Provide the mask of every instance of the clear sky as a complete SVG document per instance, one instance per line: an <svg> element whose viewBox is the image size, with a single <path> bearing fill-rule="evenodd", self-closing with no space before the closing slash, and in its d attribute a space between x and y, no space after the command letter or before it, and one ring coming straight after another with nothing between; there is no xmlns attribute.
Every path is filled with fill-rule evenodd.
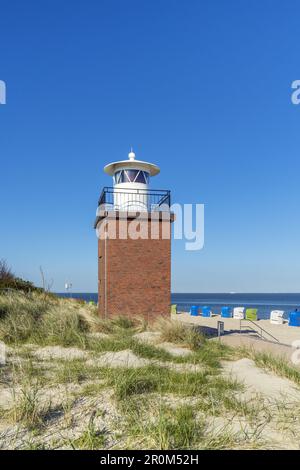
<svg viewBox="0 0 300 470"><path fill-rule="evenodd" d="M13 0L0 2L0 78L7 84L7 105L0 105L0 258L6 258L16 274L40 283L39 265L43 267L46 278L54 280L53 289L62 292L66 278L71 280L76 291L97 291L97 244L93 223L97 201L102 186L111 184L110 178L103 173L102 167L111 161L126 158L131 144L138 157L161 165L161 174L152 180L152 188L171 189L173 202L205 204L205 246L201 252L186 252L182 241L173 242L172 271L174 292L300 292L300 232L299 209L300 181L300 107L291 104L291 82L300 78L299 31L300 2L291 0L188 0L94 0L34 1Z"/></svg>

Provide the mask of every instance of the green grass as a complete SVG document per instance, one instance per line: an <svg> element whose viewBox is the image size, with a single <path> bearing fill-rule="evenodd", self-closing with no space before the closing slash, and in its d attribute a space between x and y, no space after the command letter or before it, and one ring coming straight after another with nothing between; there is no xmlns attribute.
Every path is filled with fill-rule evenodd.
<svg viewBox="0 0 300 470"><path fill-rule="evenodd" d="M80 347L85 347L85 335L89 330L89 326L86 321L80 313L81 305L75 302L67 301L53 297L49 297L39 293L28 294L12 292L14 293L0 294L0 339L8 344L21 344L26 342L30 342L40 344L59 344L65 346L76 345Z"/></svg>
<svg viewBox="0 0 300 470"><path fill-rule="evenodd" d="M273 372L278 375L288 379L294 382L298 385L300 385L300 370L295 367L291 365L284 359L277 357L275 357L265 353L257 353L254 355L254 359L257 366L267 369Z"/></svg>
<svg viewBox="0 0 300 470"><path fill-rule="evenodd" d="M201 343L196 348L195 343L190 356L175 357L158 345L156 346L139 341L132 337L135 330L129 329L129 330L114 332L109 338L97 339L89 339L86 345L86 349L90 350L96 353L100 353L108 351L118 351L130 349L138 356L142 358L166 362L179 363L202 364L212 369L216 369L220 368L220 360L231 359L232 351L228 346L212 341L210 341L201 336Z"/></svg>
<svg viewBox="0 0 300 470"><path fill-rule="evenodd" d="M217 430L211 422L208 427L206 416L210 417L210 414L199 413L198 407L189 403L177 404L174 401L174 406L165 403L164 396L158 396L144 395L143 400L138 396L132 396L124 403L125 411L123 410L127 419L123 432L124 448L129 449L147 448L168 450L185 449L206 449L255 448L259 448L260 444L260 440L258 432L248 435L241 430L240 432L234 432L228 424L224 424L224 428Z"/></svg>
<svg viewBox="0 0 300 470"><path fill-rule="evenodd" d="M135 322L131 319L125 316L119 316L115 318L114 317L111 321L111 325L112 324L114 329L118 328L125 329L131 329L135 327Z"/></svg>
<svg viewBox="0 0 300 470"><path fill-rule="evenodd" d="M246 436L241 433L236 433L229 430L225 428L225 429L215 434L206 434L205 437L201 443L199 448L202 450L228 450L232 449L241 450L248 450L261 449L263 444L258 437L254 436Z"/></svg>
<svg viewBox="0 0 300 470"><path fill-rule="evenodd" d="M284 378L286 378L294 382L295 384L300 385L300 369L296 367L291 364L284 358L279 356L275 356L267 353L260 352L256 352L252 349L240 348L239 353L241 357L248 357L252 359L258 367L262 368Z"/></svg>
<svg viewBox="0 0 300 470"><path fill-rule="evenodd" d="M38 440L34 439L30 438L32 439L27 440L22 447L22 450L50 450L50 449L45 443L37 441Z"/></svg>
<svg viewBox="0 0 300 470"><path fill-rule="evenodd" d="M52 301L45 302L44 296L36 294L28 294L13 292L14 293L0 294L0 339L8 343L23 342L28 341L31 336L37 321L48 309L49 305Z"/></svg>
<svg viewBox="0 0 300 470"><path fill-rule="evenodd" d="M198 331L194 327L186 325L179 321L173 321L165 318L161 318L154 323L155 330L160 332L162 341L169 342L182 345L188 347L192 349L197 349L201 346L205 339L203 335Z"/></svg>
<svg viewBox="0 0 300 470"><path fill-rule="evenodd" d="M140 396L142 401L146 395L154 393L161 395L171 394L186 397L196 397L200 399L199 409L215 414L215 409L221 413L225 409L230 409L242 414L246 411L239 405L234 393L242 389L237 382L220 377L217 373L212 374L210 369L205 369L200 372L191 372L187 371L179 372L173 369L152 365L140 368L121 368L111 369L107 367L87 366L84 361L78 360L71 361L57 361L52 383L76 383L84 385L87 380L92 382L85 385L82 393L86 395L95 395L105 388L113 389L115 398L122 408L126 407L126 401L133 396Z"/></svg>
<svg viewBox="0 0 300 470"><path fill-rule="evenodd" d="M106 442L106 437L105 432L98 430L93 427L89 426L86 430L81 437L71 442L71 446L76 450L91 450L104 449Z"/></svg>
<svg viewBox="0 0 300 470"><path fill-rule="evenodd" d="M168 352L158 346L157 347L153 345L148 344L132 339L130 345L130 349L138 356L142 358L155 360L162 361L173 361L174 357Z"/></svg>
<svg viewBox="0 0 300 470"><path fill-rule="evenodd" d="M44 395L45 388L39 382L35 381L23 380L18 389L15 393L13 406L9 409L2 410L2 418L9 422L20 424L26 427L32 434L39 435L42 431L46 429L49 424L64 416L66 418L72 407L74 402L74 397L70 397L67 401L65 396L62 403L55 405L52 404L50 399L45 400Z"/></svg>
<svg viewBox="0 0 300 470"><path fill-rule="evenodd" d="M219 395L226 393L240 390L240 386L236 382L217 376L211 376L208 370L201 372L178 372L165 367L149 366L144 368L111 370L107 375L107 385L111 387L115 390L115 396L118 401L125 400L133 395L155 392L162 394L168 394L170 393L181 396L196 397L206 397L212 394Z"/></svg>
<svg viewBox="0 0 300 470"><path fill-rule="evenodd" d="M13 383L19 383L23 384L25 382L31 384L35 383L40 385L38 386L44 386L49 382L49 378L47 376L47 370L39 366L35 363L31 357L27 358L29 359L23 361L19 363L13 364L10 370L11 374L11 378Z"/></svg>
<svg viewBox="0 0 300 470"><path fill-rule="evenodd" d="M93 412L90 419L89 423L86 429L80 437L80 438L76 439L71 442L71 447L75 450L81 449L82 450L94 450L101 449L105 448L105 446L107 439L107 431L104 429L99 429L95 426L94 421L97 413Z"/></svg>
<svg viewBox="0 0 300 470"><path fill-rule="evenodd" d="M94 374L92 373L91 368L86 367L85 362L81 360L74 360L70 361L57 361L55 371L53 378L55 382L59 384L74 383L79 384L91 378L94 378Z"/></svg>
<svg viewBox="0 0 300 470"><path fill-rule="evenodd" d="M115 352L127 349L130 349L132 342L131 336L127 334L122 335L120 334L116 335L112 334L107 338L99 338L101 339L88 338L86 345L86 349L92 351L96 353L101 353L109 351Z"/></svg>
<svg viewBox="0 0 300 470"><path fill-rule="evenodd" d="M195 413L192 407L187 405L183 405L175 409L163 405L159 408L158 415L154 423L150 423L145 430L142 426L142 429L137 428L134 433L138 434L138 431L142 431L142 435L146 435L150 442L152 442L154 447L163 450L174 450L178 449L182 450L189 449L193 449L203 437L204 431L204 423L196 419Z"/></svg>
<svg viewBox="0 0 300 470"><path fill-rule="evenodd" d="M61 360L55 362L55 370L53 374L53 383L62 384L72 383L81 384L89 380L97 379L100 373L99 368L86 365L84 360L77 360L67 361Z"/></svg>
<svg viewBox="0 0 300 470"><path fill-rule="evenodd" d="M123 370L118 373L113 373L111 377L108 380L108 385L114 387L115 396L118 401L126 400L133 395L138 395L157 391L160 387L160 378L155 368L149 369L151 370L137 369L138 370L133 369Z"/></svg>
<svg viewBox="0 0 300 470"><path fill-rule="evenodd" d="M0 318L0 339L9 344L18 345L25 343L34 343L42 346L51 345L60 345L64 347L74 346L97 353L130 349L137 355L143 358L163 361L201 363L213 368L218 367L220 358L226 358L228 351L225 346L208 341L200 334L193 329L176 321L160 320L157 324L162 336L162 341L171 341L177 344L192 348L193 354L189 357L172 358L171 354L161 348L139 342L133 338L133 334L145 328L145 322L139 318L134 321L126 317L118 317L105 321L96 316L96 307L79 303L68 299L49 298L43 294L27 294L13 293L11 294L0 294L0 310L3 314ZM102 338L92 338L88 333L98 331L104 332L109 336Z"/></svg>
<svg viewBox="0 0 300 470"><path fill-rule="evenodd" d="M199 435L201 431L201 423L197 419L193 407L184 405L174 408L169 406L163 401L161 396L145 394L142 399L137 395L133 395L125 401L122 406L122 411L123 415L126 419L122 431L124 448L129 449L145 448L156 449L174 449L179 448L186 449L192 446Z"/></svg>
<svg viewBox="0 0 300 470"><path fill-rule="evenodd" d="M221 360L231 360L239 354L253 358L257 365L300 384L300 371L282 360L266 354L236 351L215 341L208 340L194 329L176 321L160 320L157 326L151 325L152 330L161 332L161 340L192 349L189 356L175 357L157 345L145 344L134 338L135 333L144 329L147 325L141 320L133 321L123 316L106 321L97 318L95 307L64 299L48 298L37 293L27 294L0 294L0 339L18 347L15 353L21 358L19 363L10 363L0 370L0 382L22 390L9 414L14 422L22 424L37 434L60 416L73 427L72 407L76 398L92 396L98 399L105 390L116 407L122 422L118 430L123 446L125 441L130 448L185 449L197 448L202 449L233 448L237 445L255 447L258 435L263 426L273 419L274 408L268 409L261 403L240 401L239 394L244 388L235 381L221 377ZM138 368L120 368L98 367L96 359L92 365L87 365L85 360L52 360L48 368L47 361L38 361L23 345L30 342L41 346L56 345L77 347L90 352L91 359L104 352L130 350L139 357L153 361L149 366ZM254 437L244 436L244 443L230 431L224 430L223 434L207 433L205 417L239 416L246 419L257 431ZM77 449L100 449L107 447L108 437L106 429L98 429L95 425L94 416L80 437L70 443L72 447ZM46 387L54 387L59 384L79 384L72 395L69 405L62 404L55 409L41 399ZM295 422L295 415L287 408L282 415L282 422ZM36 438L28 442L28 447L40 446ZM92 337L91 332L107 333L105 337ZM186 364L177 371L175 365ZM7 417L7 411L2 410L2 417ZM192 365L200 365L197 370ZM47 367L38 367L42 363Z"/></svg>
<svg viewBox="0 0 300 470"><path fill-rule="evenodd" d="M24 424L29 430L35 429L41 426L42 422L42 418L41 413L38 406L38 397L39 391L38 387L31 384L30 386L26 386L21 389L21 395L19 399L15 401L15 404L9 414L14 422Z"/></svg>

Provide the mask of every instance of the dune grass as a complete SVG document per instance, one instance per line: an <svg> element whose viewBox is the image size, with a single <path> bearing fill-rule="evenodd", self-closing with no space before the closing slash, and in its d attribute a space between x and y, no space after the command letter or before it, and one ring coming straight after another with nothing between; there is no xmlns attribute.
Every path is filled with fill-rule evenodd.
<svg viewBox="0 0 300 470"><path fill-rule="evenodd" d="M61 344L65 346L72 345L78 345L83 347L84 335L89 329L86 321L80 314L81 305L75 302L66 302L65 299L60 299L42 294L36 293L26 294L18 292L10 292L5 294L1 293L0 298L0 339L8 344L18 344L28 342L40 344Z"/></svg>
<svg viewBox="0 0 300 470"><path fill-rule="evenodd" d="M49 306L49 302L45 302L44 297L38 294L27 294L20 292L10 292L5 294L1 292L0 299L0 339L8 343L22 342L27 341L30 337L37 321L44 313L48 311Z"/></svg>
<svg viewBox="0 0 300 470"><path fill-rule="evenodd" d="M286 378L292 381L297 385L300 385L300 369L288 362L286 358L280 356L276 356L268 353L261 352L257 352L252 348L239 348L238 353L240 357L247 357L253 360L257 366L284 378Z"/></svg>
<svg viewBox="0 0 300 470"><path fill-rule="evenodd" d="M85 430L80 437L76 439L71 441L71 447L75 450L92 450L103 449L105 446L107 438L107 432L105 428L99 429L96 427L94 421L98 411L95 410L90 417L89 422Z"/></svg>
<svg viewBox="0 0 300 470"><path fill-rule="evenodd" d="M149 433L157 447L164 450L171 449L192 449L199 441L202 436L203 438L204 423L196 419L195 413L192 407L184 404L175 410L169 407L164 407L160 408L158 418L155 423L149 426Z"/></svg>
<svg viewBox="0 0 300 470"><path fill-rule="evenodd" d="M242 431L238 433L228 426L224 419L224 427L218 431L211 422L208 426L207 418L213 417L211 408L204 413L199 406L203 398L200 396L196 402L190 397L184 396L175 401L173 396L154 394L144 394L143 399L138 395L132 395L122 402L121 408L126 420L124 439L120 448L132 449L145 448L169 450L184 449L218 449L241 448L259 448L260 444L259 434L255 431L250 436ZM216 415L226 416L228 410L223 408L220 396L220 410Z"/></svg>
<svg viewBox="0 0 300 470"><path fill-rule="evenodd" d="M27 448L38 448L43 445L42 435L52 418L63 416L65 420L70 419L68 426L73 427L71 408L65 408L63 403L55 409L49 401L43 399L44 391L50 387L76 385L72 399L92 399L102 396L104 390L111 398L123 423L115 432L120 434L120 441L112 446L122 448L189 449L196 448L203 449L230 448L238 445L257 446L256 440L246 436L243 444L231 430L225 430L221 435L207 430L206 420L212 417L239 416L259 427L261 420L266 423L271 417L264 408L255 403L246 403L239 400L238 395L244 388L235 381L222 377L220 360L237 357L233 350L215 341L210 341L196 329L175 321L161 319L148 326L143 319L132 320L122 316L106 321L98 318L96 308L70 299L58 299L39 294L6 293L0 296L0 339L13 346L14 356L18 352L19 362L12 362L0 370L0 382L8 383L18 391L14 405L10 411L10 419L39 435L40 440L33 439L28 441ZM89 363L84 359L41 361L35 356L28 343L40 346L58 345L64 347L77 347L85 350L93 361ZM138 368L97 367L97 355L105 352L131 350L136 356L151 360L151 364ZM78 439L68 442L73 449L99 449L107 447L110 437L105 429L96 427L94 414ZM146 329L160 333L160 340L191 349L191 354L183 357L175 357L158 345L147 344L135 339L134 334ZM252 357L260 367L267 368L300 384L300 373L282 361L260 354ZM185 363L187 367L175 368ZM248 350L243 357L250 355Z"/></svg>
<svg viewBox="0 0 300 470"><path fill-rule="evenodd" d="M134 321L129 318L120 316L106 321L99 318L96 306L79 302L74 299L64 299L38 292L28 293L10 291L0 293L0 339L8 344L16 345L24 343L33 343L44 345L76 346L84 349L88 348L97 350L101 350L102 343L104 350L110 350L115 342L117 350L124 344L129 342L133 333L144 328L144 319L138 318ZM114 337L109 337L101 342L88 336L91 332L95 333L100 332Z"/></svg>
<svg viewBox="0 0 300 470"><path fill-rule="evenodd" d="M169 368L153 366L143 367L144 368L130 369L111 370L106 378L108 387L113 388L115 397L122 409L127 409L128 401L133 397L140 396L141 400L144 399L145 394L155 393L161 396L171 394L180 397L195 397L206 401L207 405L211 402L211 397L221 402L225 396L231 397L234 392L241 390L241 386L237 382L217 376L212 376L209 371L197 372L178 372Z"/></svg>
<svg viewBox="0 0 300 470"><path fill-rule="evenodd" d="M203 343L205 339L203 335L193 327L186 325L179 321L171 321L165 318L160 318L154 322L153 326L156 331L160 332L162 341L174 343L194 349L198 349Z"/></svg>
<svg viewBox="0 0 300 470"><path fill-rule="evenodd" d="M300 385L300 372L299 368L297 368L288 363L284 358L276 357L269 354L263 353L256 353L254 356L254 360L257 366L261 367L273 372L278 375L288 379L294 382L298 385Z"/></svg>
<svg viewBox="0 0 300 470"><path fill-rule="evenodd" d="M42 408L40 405L40 395L42 391L41 387L36 383L27 383L23 383L23 384L19 392L19 398L15 397L14 405L6 414L6 418L15 423L21 423L31 431L34 430L39 430L43 424L47 415L51 410L51 403L43 403Z"/></svg>
<svg viewBox="0 0 300 470"><path fill-rule="evenodd" d="M102 431L97 429L94 425L89 425L82 435L78 439L71 441L71 445L74 450L97 450L105 448L106 439L105 430Z"/></svg>
<svg viewBox="0 0 300 470"><path fill-rule="evenodd" d="M214 368L219 365L219 360L226 357L228 350L225 346L209 342L197 331L179 322L162 319L153 325L161 335L161 341L167 341L191 348L194 353L189 357L174 358L168 352L158 346L142 343L133 338L134 333L144 330L147 326L143 318L133 320L126 317L117 317L106 321L98 317L96 307L92 305L84 305L72 299L61 299L37 293L27 294L15 292L0 295L0 340L12 345L32 343L44 346L48 345L73 346L98 353L109 351L118 351L130 349L137 355L143 358L165 361L179 362L203 363ZM103 338L95 338L89 333L98 333L104 333Z"/></svg>
<svg viewBox="0 0 300 470"><path fill-rule="evenodd" d="M204 424L202 420L197 418L193 407L186 405L182 405L175 409L163 404L161 404L153 410L152 419L141 419L137 420L132 417L128 422L128 427L129 431L127 441L127 446L134 446L133 441L141 442L146 448L150 448L166 450L188 449L197 448L201 439L204 435Z"/></svg>

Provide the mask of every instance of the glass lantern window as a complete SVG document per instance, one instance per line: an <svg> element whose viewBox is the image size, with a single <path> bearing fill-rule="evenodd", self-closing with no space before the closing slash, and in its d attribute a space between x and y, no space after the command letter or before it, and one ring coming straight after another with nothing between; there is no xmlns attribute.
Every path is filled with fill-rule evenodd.
<svg viewBox="0 0 300 470"><path fill-rule="evenodd" d="M121 171L117 171L116 173L115 171L114 178L114 183L117 184L120 182Z"/></svg>
<svg viewBox="0 0 300 470"><path fill-rule="evenodd" d="M135 179L135 182L144 184L148 184L148 176L149 176L147 172L141 171L140 170Z"/></svg>
<svg viewBox="0 0 300 470"><path fill-rule="evenodd" d="M128 169L126 170L117 171L114 175L114 182L115 184L132 182L130 183L138 182L136 183L148 184L149 180L149 173L141 170L129 169Z"/></svg>
<svg viewBox="0 0 300 470"><path fill-rule="evenodd" d="M125 170L125 174L127 178L127 181L130 182L134 182L139 172L138 170L128 169L129 170Z"/></svg>

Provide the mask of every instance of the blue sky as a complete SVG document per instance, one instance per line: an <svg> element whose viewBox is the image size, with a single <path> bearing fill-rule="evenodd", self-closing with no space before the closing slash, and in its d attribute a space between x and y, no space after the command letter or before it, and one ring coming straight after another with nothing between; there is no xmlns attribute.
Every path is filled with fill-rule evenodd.
<svg viewBox="0 0 300 470"><path fill-rule="evenodd" d="M139 158L159 164L162 173L152 180L152 187L171 189L173 202L205 204L205 247L200 252L186 252L182 241L173 242L172 271L172 290L178 292L300 292L299 210L300 180L300 107L291 104L291 82L300 78L300 62L298 49L300 5L298 1L255 0L193 0L187 1L159 0L20 1L1 2L0 27L0 78L7 84L7 105L0 105L0 157L1 161L0 208L0 257L6 258L17 274L40 283L39 265L43 267L47 280L54 279L53 290L62 291L66 279L71 279L75 291L95 291L97 286L97 241L92 227L98 196L102 187L112 183L102 170L106 163L126 157L132 144Z"/></svg>

